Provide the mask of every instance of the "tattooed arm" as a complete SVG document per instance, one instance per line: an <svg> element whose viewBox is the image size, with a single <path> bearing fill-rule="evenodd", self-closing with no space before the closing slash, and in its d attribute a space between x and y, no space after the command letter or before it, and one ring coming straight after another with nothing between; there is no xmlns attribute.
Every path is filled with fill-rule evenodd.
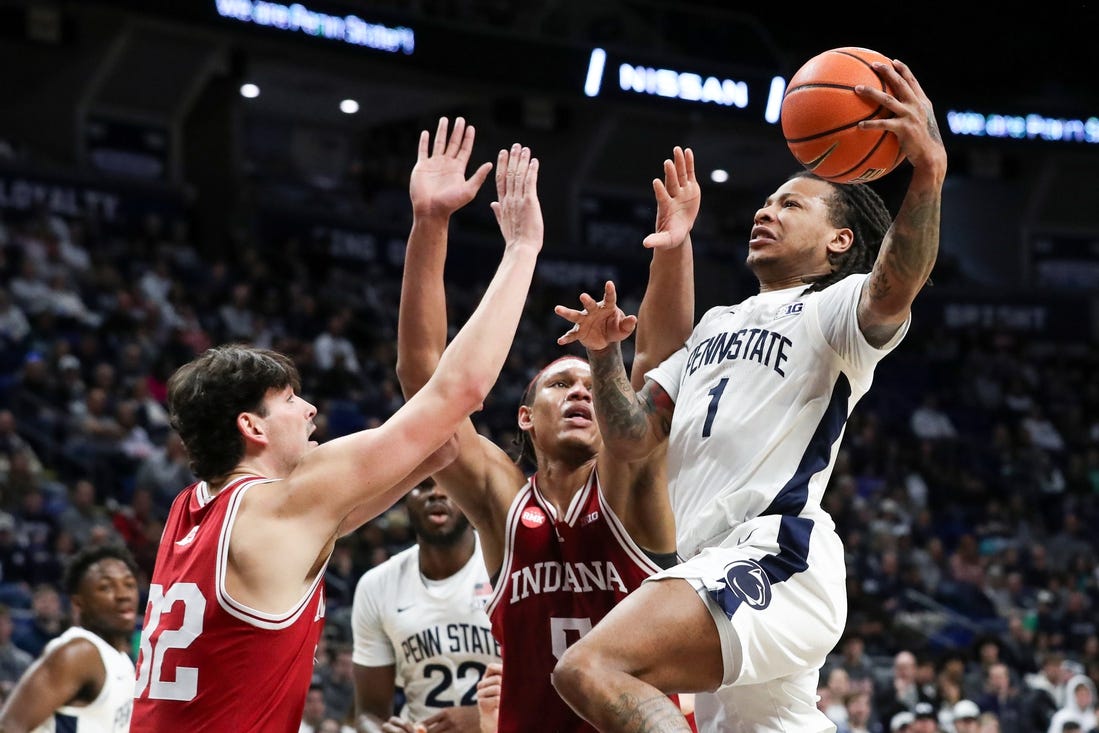
<svg viewBox="0 0 1099 733"><path fill-rule="evenodd" d="M647 380L640 392L635 392L626 373L619 343L614 343L601 350L586 350L592 370L593 394L596 417L606 450L623 461L635 461L648 457L657 447L666 441L669 434L674 404L662 387L652 380Z"/></svg>
<svg viewBox="0 0 1099 733"><path fill-rule="evenodd" d="M897 135L902 149L913 167L909 187L896 218L886 235L860 300L858 315L860 328L869 342L877 347L885 344L906 320L912 303L931 273L938 251L941 209L941 193L947 167L946 153L930 101L907 66L895 60L892 64L874 63L875 70L886 77L896 96L866 87L857 88L857 93L891 110L895 117L862 122L861 128L889 130Z"/></svg>
<svg viewBox="0 0 1099 733"><path fill-rule="evenodd" d="M634 330L638 318L626 315L616 306L616 289L611 281L605 284L604 299L597 302L587 293L580 294L581 310L572 309L559 305L554 308L557 314L575 326L558 340L560 346L578 341L586 348L592 372L592 387L596 417L606 450L618 459L629 462L646 458L668 438L674 404L662 387L648 379L640 392L635 392L625 368L620 345Z"/></svg>

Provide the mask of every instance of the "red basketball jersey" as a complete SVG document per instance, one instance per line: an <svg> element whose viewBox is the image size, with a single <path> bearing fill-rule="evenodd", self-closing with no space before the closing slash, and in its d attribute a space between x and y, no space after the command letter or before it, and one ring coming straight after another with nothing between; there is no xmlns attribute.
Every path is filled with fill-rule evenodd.
<svg viewBox="0 0 1099 733"><path fill-rule="evenodd" d="M223 731L266 733L297 733L314 665L314 656L324 617L323 567L312 587L294 608L280 615L266 614L238 603L229 596L225 586L230 531L240 503L249 487L270 480L249 476L232 482L213 497L203 481L187 488L175 500L168 517L152 577L138 660L131 732L160 733L167 731Z"/></svg>
<svg viewBox="0 0 1099 733"><path fill-rule="evenodd" d="M571 642L575 642L648 576L660 569L634 542L603 499L594 469L586 485L575 495L564 518L555 517L553 506L538 494L536 475L519 493L508 512L503 563L488 608L494 634L502 647L503 674L498 733L539 731L561 733L597 730L578 717L553 689L550 677L555 664Z"/></svg>

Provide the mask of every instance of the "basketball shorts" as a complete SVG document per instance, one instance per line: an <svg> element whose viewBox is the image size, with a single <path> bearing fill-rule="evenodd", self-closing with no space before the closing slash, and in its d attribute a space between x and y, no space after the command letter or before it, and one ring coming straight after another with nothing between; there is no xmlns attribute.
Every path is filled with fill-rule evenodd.
<svg viewBox="0 0 1099 733"><path fill-rule="evenodd" d="M679 565L649 577L646 582L679 577L691 583L710 612L719 632L724 668L723 684L715 692L698 694L696 714L700 731L830 731L835 727L816 707L816 692L820 668L840 638L846 622L847 605L842 541L830 527L817 527L811 519L783 516L764 516L738 525L720 545L709 547Z"/></svg>

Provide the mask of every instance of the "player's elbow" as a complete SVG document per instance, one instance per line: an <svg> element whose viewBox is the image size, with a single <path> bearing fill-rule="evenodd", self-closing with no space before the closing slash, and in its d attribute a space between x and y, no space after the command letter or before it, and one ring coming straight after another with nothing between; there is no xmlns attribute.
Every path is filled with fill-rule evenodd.
<svg viewBox="0 0 1099 733"><path fill-rule="evenodd" d="M432 375L426 365L426 360L421 357L406 354L398 356L396 367L397 378L403 394L407 398L421 390Z"/></svg>

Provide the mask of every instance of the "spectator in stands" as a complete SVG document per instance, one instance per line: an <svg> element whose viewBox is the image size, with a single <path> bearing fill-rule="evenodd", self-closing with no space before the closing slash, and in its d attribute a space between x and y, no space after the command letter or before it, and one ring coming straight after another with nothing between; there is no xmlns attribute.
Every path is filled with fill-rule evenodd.
<svg viewBox="0 0 1099 733"><path fill-rule="evenodd" d="M977 700L979 706L982 711L994 713L998 720L1002 733L1029 733L1026 726L1027 714L1024 698L1019 688L1013 684L1010 669L1004 663L993 663L987 669L985 691Z"/></svg>
<svg viewBox="0 0 1099 733"><path fill-rule="evenodd" d="M98 526L111 526L110 517L104 506L98 503L96 486L90 480L81 478L74 482L70 492L68 505L59 515L59 525L72 536L77 545L82 546L89 544L93 530Z"/></svg>
<svg viewBox="0 0 1099 733"><path fill-rule="evenodd" d="M846 672L852 689L860 689L873 692L876 670L874 665L866 653L864 640L859 634L848 632L838 646L841 651L838 658L833 654L833 666L841 668Z"/></svg>
<svg viewBox="0 0 1099 733"><path fill-rule="evenodd" d="M14 628L11 611L6 605L0 604L0 701L6 698L11 690L34 660L29 653L15 645L12 641L12 636Z"/></svg>
<svg viewBox="0 0 1099 733"><path fill-rule="evenodd" d="M299 733L320 733L320 727L326 716L326 709L323 685L314 682L308 689Z"/></svg>
<svg viewBox="0 0 1099 733"><path fill-rule="evenodd" d="M883 729L879 722L872 718L871 695L864 691L850 692L844 700L844 706L846 710L845 721L837 725L837 733L880 733Z"/></svg>
<svg viewBox="0 0 1099 733"><path fill-rule="evenodd" d="M355 696L352 655L353 651L350 644L342 643L333 650L331 667L325 676L322 683L327 716L341 721L349 719L354 713Z"/></svg>
<svg viewBox="0 0 1099 733"><path fill-rule="evenodd" d="M915 704L912 709L914 718L911 727L911 733L941 733L942 729L938 722L938 716L934 706L930 702L922 701Z"/></svg>
<svg viewBox="0 0 1099 733"><path fill-rule="evenodd" d="M916 680L916 657L911 651L903 650L895 654L892 669L892 674L881 683L876 691L874 708L882 719L888 719L902 710L914 710L917 703L924 702L930 705Z"/></svg>
<svg viewBox="0 0 1099 733"><path fill-rule="evenodd" d="M1089 732L1099 726L1099 719L1096 714L1096 690L1095 683L1085 675L1076 675L1067 682L1066 689L1066 700L1062 707L1053 715L1047 733L1061 733L1065 728L1066 723L1077 723L1083 731Z"/></svg>
<svg viewBox="0 0 1099 733"><path fill-rule="evenodd" d="M33 657L37 658L47 643L62 633L67 624L59 591L53 586L43 584L36 587L32 595L31 606L32 613L29 624L17 629L13 634L13 642Z"/></svg>
<svg viewBox="0 0 1099 733"><path fill-rule="evenodd" d="M940 408L938 396L933 392L926 392L923 401L913 412L910 419L910 426L914 435L921 440L952 440L958 437L958 433L950 417Z"/></svg>
<svg viewBox="0 0 1099 733"><path fill-rule="evenodd" d="M195 478L190 468L186 452L178 433L172 431L166 437L162 446L158 446L138 467L135 474L135 490L146 490L150 492L157 515L162 518L166 517L172 502L180 490L194 482Z"/></svg>
<svg viewBox="0 0 1099 733"><path fill-rule="evenodd" d="M955 703L952 709L952 721L954 733L978 733L980 726L980 709L976 703L967 699L963 699Z"/></svg>
<svg viewBox="0 0 1099 733"><path fill-rule="evenodd" d="M890 719L889 729L891 733L910 733L915 719L914 714L910 711L905 710L897 713Z"/></svg>
<svg viewBox="0 0 1099 733"><path fill-rule="evenodd" d="M1061 525L1057 532L1049 539L1046 545L1048 564L1051 571L1057 573L1062 573L1069 570L1072 562L1076 557L1081 555L1094 558L1095 550L1086 534L1079 517L1075 511L1066 511L1061 518Z"/></svg>
<svg viewBox="0 0 1099 733"><path fill-rule="evenodd" d="M31 332L31 326L23 310L12 298L10 290L6 287L0 286L0 353L16 353L19 347L23 346ZM7 366L7 363L0 363L0 366Z"/></svg>

